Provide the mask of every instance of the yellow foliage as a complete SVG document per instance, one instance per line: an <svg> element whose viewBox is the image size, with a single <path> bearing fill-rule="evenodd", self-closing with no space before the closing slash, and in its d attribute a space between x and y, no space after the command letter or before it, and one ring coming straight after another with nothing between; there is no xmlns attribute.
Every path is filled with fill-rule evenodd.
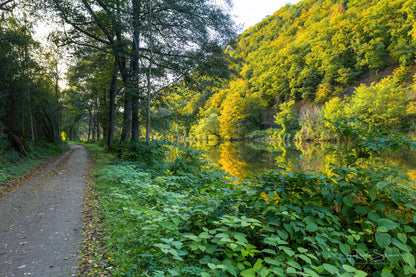
<svg viewBox="0 0 416 277"><path fill-rule="evenodd" d="M62 141L67 141L67 136L66 132L62 131L64 132L61 132L61 137Z"/></svg>

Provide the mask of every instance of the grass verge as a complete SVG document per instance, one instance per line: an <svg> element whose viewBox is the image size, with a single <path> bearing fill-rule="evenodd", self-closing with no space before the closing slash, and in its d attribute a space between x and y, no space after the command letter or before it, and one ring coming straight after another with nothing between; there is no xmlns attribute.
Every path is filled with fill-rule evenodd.
<svg viewBox="0 0 416 277"><path fill-rule="evenodd" d="M41 164L47 160L63 152L68 146L68 145L64 143L59 145L54 144L40 143L28 143L28 151L25 156L22 155L12 150L8 149L3 149L0 153L0 188L8 182L12 180L24 176L28 172L34 169Z"/></svg>
<svg viewBox="0 0 416 277"><path fill-rule="evenodd" d="M151 158L167 152L169 147L159 145L149 148L141 144L134 144L121 147L117 154L122 160L106 155L94 146L91 151L98 161L94 193L98 200L99 215L95 217L100 233L89 240L96 241L89 256L93 266L87 274L102 276L106 274L117 276L293 276L409 276L415 275L416 233L416 221L415 190L408 186L406 175L399 170L386 167L334 167L330 176L316 173L294 172L286 168L273 171L267 171L236 184L230 184L224 174L201 161L197 152L187 149L176 150L176 157L169 161Z"/></svg>

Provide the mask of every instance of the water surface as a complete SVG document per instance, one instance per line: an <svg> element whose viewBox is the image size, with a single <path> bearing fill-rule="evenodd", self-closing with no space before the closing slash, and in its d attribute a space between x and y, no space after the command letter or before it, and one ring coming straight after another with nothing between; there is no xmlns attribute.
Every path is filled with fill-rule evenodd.
<svg viewBox="0 0 416 277"><path fill-rule="evenodd" d="M271 169L276 167L276 163L282 163L293 169L300 170L327 171L332 164L341 165L339 156L336 152L327 150L343 147L342 145L331 143L284 143L273 141L188 141L186 144L196 149L205 150L207 159L227 172L237 178L241 178L264 169ZM408 170L411 177L416 176L416 152L404 148L395 153L379 153L372 155L367 163L374 165L386 164L398 166Z"/></svg>

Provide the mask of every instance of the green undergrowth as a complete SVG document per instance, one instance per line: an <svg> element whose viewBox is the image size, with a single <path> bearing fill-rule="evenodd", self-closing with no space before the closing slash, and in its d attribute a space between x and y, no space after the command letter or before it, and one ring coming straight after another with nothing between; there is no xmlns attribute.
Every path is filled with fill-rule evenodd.
<svg viewBox="0 0 416 277"><path fill-rule="evenodd" d="M156 144L151 147L139 143L119 147L111 163L107 163L96 170L96 192L99 196L105 232L103 242L107 250L105 258L111 261L111 275L116 276L344 276L414 276L416 272L415 266L416 242L416 194L404 172L399 169L386 166L378 167L353 165L333 167L330 174L292 171L282 165L279 170L265 171L235 184L223 172L208 165L195 150L187 149L175 150L175 158L166 159L173 151L172 145ZM382 140L371 146L377 149ZM102 153L96 146L93 152Z"/></svg>
<svg viewBox="0 0 416 277"><path fill-rule="evenodd" d="M69 146L66 144L60 144L60 145L45 143L27 143L27 152L24 156L14 151L9 148L4 147L0 147L0 186L13 179L23 176L27 172L32 170L45 161L50 158L57 155L65 150Z"/></svg>

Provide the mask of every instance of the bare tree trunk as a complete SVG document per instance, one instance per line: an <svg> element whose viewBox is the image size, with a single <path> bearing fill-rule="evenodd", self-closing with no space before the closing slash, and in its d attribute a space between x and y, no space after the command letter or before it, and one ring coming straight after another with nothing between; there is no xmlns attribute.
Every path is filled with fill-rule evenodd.
<svg viewBox="0 0 416 277"><path fill-rule="evenodd" d="M116 62L115 63L113 69L113 73L112 80L109 91L109 109L108 122L108 126L107 145L108 149L112 149L113 145L114 137L114 130L115 110L115 100L117 88L117 80L118 68Z"/></svg>
<svg viewBox="0 0 416 277"><path fill-rule="evenodd" d="M149 65L147 73L147 111L146 132L146 143L149 147L150 145L150 138L151 116L150 104L151 100L151 71L153 59L153 48L152 17L152 3L153 2L149 1L149 22L150 40L150 44L149 46L150 50L150 54Z"/></svg>
<svg viewBox="0 0 416 277"><path fill-rule="evenodd" d="M127 142L130 136L131 126L132 103L130 92L126 90L125 94L124 105L123 122L121 138L121 141L126 142Z"/></svg>
<svg viewBox="0 0 416 277"><path fill-rule="evenodd" d="M133 36L131 60L131 77L132 93L132 128L131 141L138 141L139 139L139 84L139 64L140 54L139 50L140 42L140 18L139 20L140 12L140 8L141 0L132 0L133 14Z"/></svg>
<svg viewBox="0 0 416 277"><path fill-rule="evenodd" d="M56 138L55 137L56 143L60 143L61 142L60 125L60 113L59 90L59 81L58 70L58 66L56 66L55 86L56 107L56 124L55 128L56 128L55 132Z"/></svg>
<svg viewBox="0 0 416 277"><path fill-rule="evenodd" d="M87 141L90 141L91 135L91 114L89 114L88 129L88 134Z"/></svg>
<svg viewBox="0 0 416 277"><path fill-rule="evenodd" d="M73 141L74 135L74 124L72 123L70 127L70 140Z"/></svg>
<svg viewBox="0 0 416 277"><path fill-rule="evenodd" d="M32 141L36 140L35 139L34 128L33 122L32 109L32 105L29 105L29 118L30 122L31 134ZM31 95L32 89L29 89L29 103L31 103L32 97L32 93Z"/></svg>
<svg viewBox="0 0 416 277"><path fill-rule="evenodd" d="M96 126L97 124L97 132L96 130L97 136L97 141L99 141L100 140L101 132L99 123L98 120Z"/></svg>
<svg viewBox="0 0 416 277"><path fill-rule="evenodd" d="M92 126L92 140L95 141L96 139L96 121L94 113L92 113L92 120L91 118Z"/></svg>

